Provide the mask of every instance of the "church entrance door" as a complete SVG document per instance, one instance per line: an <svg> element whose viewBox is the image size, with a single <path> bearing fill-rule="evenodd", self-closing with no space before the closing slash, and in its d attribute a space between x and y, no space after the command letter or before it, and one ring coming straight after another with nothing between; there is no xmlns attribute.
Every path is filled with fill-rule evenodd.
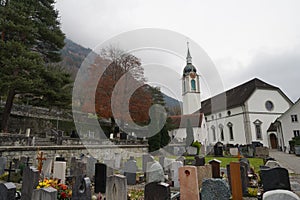
<svg viewBox="0 0 300 200"><path fill-rule="evenodd" d="M277 137L274 133L270 134L269 138L270 137L271 148L273 149L277 149L278 147L278 141Z"/></svg>

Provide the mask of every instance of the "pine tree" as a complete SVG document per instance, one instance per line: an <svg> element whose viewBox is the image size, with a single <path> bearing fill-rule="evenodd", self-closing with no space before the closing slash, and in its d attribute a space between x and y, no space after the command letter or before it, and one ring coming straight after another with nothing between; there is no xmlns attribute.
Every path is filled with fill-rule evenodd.
<svg viewBox="0 0 300 200"><path fill-rule="evenodd" d="M0 46L0 88L2 93L0 95L6 97L6 102L4 110L2 114L2 121L1 128L6 133L8 129L8 121L16 94L30 94L33 98L41 94L40 99L49 100L51 95L45 95L44 89L53 93L60 88L70 83L66 75L63 75L58 78L67 78L61 82L57 79L46 79L54 75L53 71L46 68L46 63L55 62L59 61L60 57L59 51L64 45L64 35L60 29L60 24L58 20L58 12L54 10L54 0L28 0L24 1L14 0L2 0L0 3L0 31L1 35ZM57 97L56 102L58 106L58 95L53 95Z"/></svg>

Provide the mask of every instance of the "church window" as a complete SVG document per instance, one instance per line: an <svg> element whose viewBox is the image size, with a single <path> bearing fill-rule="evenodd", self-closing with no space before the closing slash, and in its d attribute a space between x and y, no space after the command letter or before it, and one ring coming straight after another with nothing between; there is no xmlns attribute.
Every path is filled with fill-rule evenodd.
<svg viewBox="0 0 300 200"><path fill-rule="evenodd" d="M266 101L265 106L268 111L272 111L274 107L274 103L273 105L272 101L268 101L270 100Z"/></svg>
<svg viewBox="0 0 300 200"><path fill-rule="evenodd" d="M213 141L216 141L216 134L215 127L213 126L210 128L212 129L213 137Z"/></svg>
<svg viewBox="0 0 300 200"><path fill-rule="evenodd" d="M227 112L228 117L229 116L231 115L231 111L229 109Z"/></svg>
<svg viewBox="0 0 300 200"><path fill-rule="evenodd" d="M221 124L219 125L220 133L221 141L224 141L224 136L223 125Z"/></svg>
<svg viewBox="0 0 300 200"><path fill-rule="evenodd" d="M187 92L186 91L186 88L185 79L183 82L183 93Z"/></svg>
<svg viewBox="0 0 300 200"><path fill-rule="evenodd" d="M219 114L219 118L222 118L222 114L220 112Z"/></svg>
<svg viewBox="0 0 300 200"><path fill-rule="evenodd" d="M300 136L300 130L293 130L293 132L295 137Z"/></svg>
<svg viewBox="0 0 300 200"><path fill-rule="evenodd" d="M257 119L254 123L255 127L256 134L256 138L259 140L262 140L262 135L261 126L262 122L261 121Z"/></svg>
<svg viewBox="0 0 300 200"><path fill-rule="evenodd" d="M291 121L294 122L298 122L298 120L297 115L291 115Z"/></svg>
<svg viewBox="0 0 300 200"><path fill-rule="evenodd" d="M193 80L191 80L191 88L192 90L196 90L196 82L193 78Z"/></svg>
<svg viewBox="0 0 300 200"><path fill-rule="evenodd" d="M233 131L233 124L230 122L227 124L229 131L230 140L234 140Z"/></svg>

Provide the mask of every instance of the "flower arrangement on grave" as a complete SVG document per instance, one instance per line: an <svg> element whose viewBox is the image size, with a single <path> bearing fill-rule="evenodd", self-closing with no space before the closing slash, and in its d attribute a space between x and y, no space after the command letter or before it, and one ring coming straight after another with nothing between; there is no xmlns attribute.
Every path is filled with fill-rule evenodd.
<svg viewBox="0 0 300 200"><path fill-rule="evenodd" d="M133 200L144 200L144 191L141 189L130 189L128 192L128 199Z"/></svg>
<svg viewBox="0 0 300 200"><path fill-rule="evenodd" d="M72 191L67 185L60 183L60 180L56 179L48 179L46 178L39 182L37 189L48 187L50 187L50 186L56 189L57 189L57 199L60 200L70 200L72 196Z"/></svg>

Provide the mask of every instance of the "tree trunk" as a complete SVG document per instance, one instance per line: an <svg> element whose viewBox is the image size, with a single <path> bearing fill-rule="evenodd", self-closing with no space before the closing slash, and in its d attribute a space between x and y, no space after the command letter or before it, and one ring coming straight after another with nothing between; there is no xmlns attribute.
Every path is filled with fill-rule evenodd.
<svg viewBox="0 0 300 200"><path fill-rule="evenodd" d="M8 129L8 123L10 114L12 109L14 97L15 96L15 92L14 89L10 89L6 101L5 107L2 115L2 120L1 127L3 132L6 133L7 133Z"/></svg>

